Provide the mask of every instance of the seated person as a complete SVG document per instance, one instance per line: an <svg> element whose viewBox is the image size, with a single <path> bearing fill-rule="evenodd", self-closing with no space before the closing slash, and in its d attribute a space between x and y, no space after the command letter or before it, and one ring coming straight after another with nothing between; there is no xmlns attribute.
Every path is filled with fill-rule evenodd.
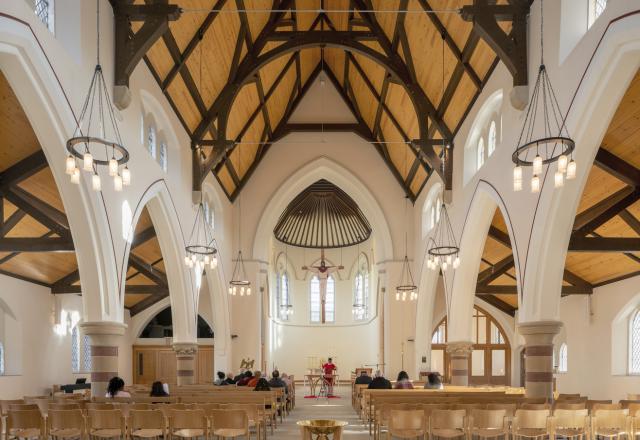
<svg viewBox="0 0 640 440"><path fill-rule="evenodd" d="M259 370L255 371L254 376L251 378L247 384L248 387L255 387L260 379L262 378L261 373Z"/></svg>
<svg viewBox="0 0 640 440"><path fill-rule="evenodd" d="M269 381L269 386L272 388L285 388L285 394L288 390L287 389L287 385L284 380L280 378L280 374L278 370L274 370L272 373L272 377Z"/></svg>
<svg viewBox="0 0 640 440"><path fill-rule="evenodd" d="M130 393L124 390L125 384L124 380L117 376L112 378L109 382L107 389L106 397L110 398L121 397L131 397Z"/></svg>
<svg viewBox="0 0 640 440"><path fill-rule="evenodd" d="M233 379L236 384L241 380L243 379L247 370L241 369L238 375L234 376Z"/></svg>
<svg viewBox="0 0 640 440"><path fill-rule="evenodd" d="M425 389L442 389L444 388L443 383L442 383L440 374L436 372L431 372L433 373L429 373L427 377L427 381L424 386Z"/></svg>
<svg viewBox="0 0 640 440"><path fill-rule="evenodd" d="M270 391L271 389L269 385L269 382L264 378L259 378L254 389L254 391Z"/></svg>
<svg viewBox="0 0 640 440"><path fill-rule="evenodd" d="M404 371L402 371L398 374L397 381L394 388L397 389L413 389L413 384L410 382L408 374Z"/></svg>
<svg viewBox="0 0 640 440"><path fill-rule="evenodd" d="M364 384L368 385L372 382L372 378L368 375L366 370L361 370L359 375L355 380L355 384Z"/></svg>
<svg viewBox="0 0 640 440"><path fill-rule="evenodd" d="M227 376L223 383L225 385L235 385L236 383L235 379L234 378L233 373L229 372L228 374L227 372Z"/></svg>
<svg viewBox="0 0 640 440"><path fill-rule="evenodd" d="M253 375L252 375L251 371L247 370L244 374L242 378L236 382L236 386L247 386Z"/></svg>
<svg viewBox="0 0 640 440"><path fill-rule="evenodd" d="M150 396L153 397L166 397L170 394L166 391L163 383L159 381L154 381L151 387Z"/></svg>
<svg viewBox="0 0 640 440"><path fill-rule="evenodd" d="M221 371L218 371L217 374L217 378L214 382L214 385L218 386L225 385L223 382L225 381L225 373Z"/></svg>
<svg viewBox="0 0 640 440"><path fill-rule="evenodd" d="M368 386L368 389L392 389L392 386L390 381L385 378L380 370L376 371L375 376L371 382Z"/></svg>

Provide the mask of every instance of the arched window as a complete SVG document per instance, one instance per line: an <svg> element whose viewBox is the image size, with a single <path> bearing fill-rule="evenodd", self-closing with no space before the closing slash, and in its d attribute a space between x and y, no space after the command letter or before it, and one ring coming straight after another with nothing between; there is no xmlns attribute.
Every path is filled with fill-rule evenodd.
<svg viewBox="0 0 640 440"><path fill-rule="evenodd" d="M469 383L473 385L510 385L510 347L502 328L492 316L478 307L474 307L472 317L472 347ZM448 338L447 320L445 316L435 328L432 337L431 371L438 371L445 374L445 380L450 380L451 373L450 369L449 355L446 351L446 345Z"/></svg>
<svg viewBox="0 0 640 440"><path fill-rule="evenodd" d="M608 0L588 0L589 4L589 8L588 26L590 27L599 17L604 11L607 5Z"/></svg>
<svg viewBox="0 0 640 440"><path fill-rule="evenodd" d="M214 226L214 213L212 207L206 199L203 203L204 214L205 220L210 226L213 230Z"/></svg>
<svg viewBox="0 0 640 440"><path fill-rule="evenodd" d="M477 169L479 169L483 166L485 157L485 151L484 142L483 138L480 138L478 142L477 151Z"/></svg>
<svg viewBox="0 0 640 440"><path fill-rule="evenodd" d="M630 323L629 342L630 343L629 350L629 374L640 374L640 308L632 314Z"/></svg>
<svg viewBox="0 0 640 440"><path fill-rule="evenodd" d="M488 156L492 155L496 148L497 137L496 130L496 126L495 121L492 121L490 125L489 131L488 134L488 142L487 146L488 150Z"/></svg>
<svg viewBox="0 0 640 440"><path fill-rule="evenodd" d="M289 320L289 317L292 311L290 300L289 287L289 283L288 274L286 272L280 273L277 278L277 295L278 315L281 320Z"/></svg>
<svg viewBox="0 0 640 440"><path fill-rule="evenodd" d="M48 28L50 32L54 33L54 0L35 0L34 7L34 11L43 24Z"/></svg>
<svg viewBox="0 0 640 440"><path fill-rule="evenodd" d="M167 172L168 168L168 156L167 145L164 141L160 143L159 158L159 163L161 167L164 172Z"/></svg>
<svg viewBox="0 0 640 440"><path fill-rule="evenodd" d="M77 325L73 327L71 335L71 358L72 372L76 373L80 373L80 338L78 326Z"/></svg>
<svg viewBox="0 0 640 440"><path fill-rule="evenodd" d="M317 276L315 275L311 278L310 285L310 302L309 306L310 310L310 322L315 323L321 323L321 309L320 286L320 282Z"/></svg>
<svg viewBox="0 0 640 440"><path fill-rule="evenodd" d="M0 375L4 375L5 373L5 359L4 346L2 342L0 342Z"/></svg>
<svg viewBox="0 0 640 440"><path fill-rule="evenodd" d="M369 300L369 274L365 262L363 267L361 267L355 277L354 292L354 299L352 312L355 320L364 320L368 318Z"/></svg>
<svg viewBox="0 0 640 440"><path fill-rule="evenodd" d="M567 345L566 343L562 343L559 350L558 355L558 371L562 373L566 373L568 370L568 358Z"/></svg>
<svg viewBox="0 0 640 440"><path fill-rule="evenodd" d="M147 135L147 147L148 151L155 160L156 156L156 131L155 126L151 125L149 125Z"/></svg>
<svg viewBox="0 0 640 440"><path fill-rule="evenodd" d="M335 322L335 282L334 278L330 275L327 280L327 283L324 308L325 316L324 322Z"/></svg>
<svg viewBox="0 0 640 440"><path fill-rule="evenodd" d="M86 372L92 372L92 351L91 346L90 339L88 335L83 335L83 370Z"/></svg>

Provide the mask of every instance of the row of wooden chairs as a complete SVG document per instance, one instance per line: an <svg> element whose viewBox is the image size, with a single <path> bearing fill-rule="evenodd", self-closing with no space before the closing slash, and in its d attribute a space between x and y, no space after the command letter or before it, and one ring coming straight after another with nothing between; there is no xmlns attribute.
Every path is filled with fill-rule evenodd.
<svg viewBox="0 0 640 440"><path fill-rule="evenodd" d="M463 409L451 409L447 410L401 407L391 407L381 428L386 428L387 433L386 438L421 438L425 439L450 438L496 438L500 437L516 439L527 438L548 439L563 438L576 438L581 440L599 438L619 438L623 436L634 438L636 432L640 430L640 411L632 418L627 410L597 410L594 416L589 416L586 409L578 410L556 410L552 415L549 409L539 410L516 410L512 418L508 417L505 409L475 409L468 413ZM377 430L377 438L380 438L381 430Z"/></svg>
<svg viewBox="0 0 640 440"><path fill-rule="evenodd" d="M63 410L50 410L46 418L37 409L19 410L9 410L6 419L6 438L23 438L58 439L79 438L83 439L130 438L161 438L165 439L184 438L251 438L251 428L253 428L257 440L263 438L262 419L257 406L234 405L226 408L196 409L173 409L167 413L158 409L132 409L126 417L120 409L96 410L89 410L85 412L79 409Z"/></svg>

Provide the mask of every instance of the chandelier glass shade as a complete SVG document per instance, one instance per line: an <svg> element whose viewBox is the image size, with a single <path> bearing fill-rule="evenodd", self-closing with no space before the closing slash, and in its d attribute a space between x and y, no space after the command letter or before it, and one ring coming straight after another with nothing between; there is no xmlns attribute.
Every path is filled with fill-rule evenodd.
<svg viewBox="0 0 640 440"><path fill-rule="evenodd" d="M523 168L532 168L530 187L531 193L538 193L541 189L541 176L544 166L556 163L557 167L554 176L554 187L558 188L564 185L565 180L575 179L577 168L573 155L575 143L569 134L547 71L544 62L543 27L543 1L541 1L541 61L532 95L527 107L525 120L515 150L512 155L512 160L515 165L513 172L513 191L521 191L523 187Z"/></svg>
<svg viewBox="0 0 640 440"><path fill-rule="evenodd" d="M196 217L189 239L187 246L185 246L185 265L190 268L197 267L201 270L207 268L214 269L218 266L217 250L212 227L206 219L204 205L201 200L198 206Z"/></svg>
<svg viewBox="0 0 640 440"><path fill-rule="evenodd" d="M251 284L247 276L244 262L241 251L239 251L235 264L232 277L229 283L229 287L228 291L230 295L235 296L239 294L241 296L251 296Z"/></svg>
<svg viewBox="0 0 640 440"><path fill-rule="evenodd" d="M450 220L445 204L441 204L440 218L434 229L434 233L429 240L427 267L432 270L442 270L443 273L450 269L457 269L460 264L460 260L459 256L460 250Z"/></svg>
<svg viewBox="0 0 640 440"><path fill-rule="evenodd" d="M113 187L115 191L122 191L123 187L131 184L131 173L127 165L129 158L129 152L124 146L118 127L115 110L108 91L100 63L99 52L100 35L99 30L99 2L98 0L97 15L97 63L95 67L88 92L85 98L77 124L72 137L66 141L66 148L68 153L65 163L65 170L73 184L79 184L80 180L81 170L91 174L92 187L94 191L101 191L102 187L99 169L105 169L113 180Z"/></svg>
<svg viewBox="0 0 640 440"><path fill-rule="evenodd" d="M409 262L407 254L404 257L400 281L396 288L395 296L396 300L401 301L413 301L417 299L417 285L415 285L411 271Z"/></svg>

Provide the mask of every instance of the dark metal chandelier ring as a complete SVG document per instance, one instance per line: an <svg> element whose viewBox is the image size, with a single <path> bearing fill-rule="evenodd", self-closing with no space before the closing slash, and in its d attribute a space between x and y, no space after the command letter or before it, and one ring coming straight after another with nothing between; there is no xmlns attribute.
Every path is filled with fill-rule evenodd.
<svg viewBox="0 0 640 440"><path fill-rule="evenodd" d="M108 141L101 138L89 136L80 136L71 138L67 141L66 146L68 152L75 157L83 161L84 155L88 149L88 145L92 143L96 144L100 144L112 151L120 157L116 158L118 165L126 164L129 160L129 152L121 145L115 142ZM108 166L110 158L104 160L93 158L93 162L98 165ZM85 144L86 151L78 151L77 146L79 144Z"/></svg>
<svg viewBox="0 0 640 440"><path fill-rule="evenodd" d="M398 285L400 286L396 286L396 291L403 292L411 292L417 290L417 286L415 285Z"/></svg>
<svg viewBox="0 0 640 440"><path fill-rule="evenodd" d="M233 280L229 282L230 285L235 286L249 286L251 283L249 281L243 280Z"/></svg>
<svg viewBox="0 0 640 440"><path fill-rule="evenodd" d="M525 158L529 151L534 150L538 153L541 149L548 150L544 147L550 144L554 144L554 147L550 156L548 154L542 161L543 166L557 161L559 157L563 155L566 156L570 155L575 149L575 141L569 138L562 136L553 136L534 140L519 147L512 153L512 160L516 165L523 166L533 166L533 161L529 161L521 158L523 155ZM557 153L555 151L558 144L562 146L561 152Z"/></svg>
<svg viewBox="0 0 640 440"><path fill-rule="evenodd" d="M214 255L217 253L217 249L215 247L207 245L190 245L185 247L185 250L187 253L201 255Z"/></svg>
<svg viewBox="0 0 640 440"><path fill-rule="evenodd" d="M456 246L448 245L443 246L438 246L428 249L428 254L435 257L445 257L458 254L460 250L460 248Z"/></svg>

